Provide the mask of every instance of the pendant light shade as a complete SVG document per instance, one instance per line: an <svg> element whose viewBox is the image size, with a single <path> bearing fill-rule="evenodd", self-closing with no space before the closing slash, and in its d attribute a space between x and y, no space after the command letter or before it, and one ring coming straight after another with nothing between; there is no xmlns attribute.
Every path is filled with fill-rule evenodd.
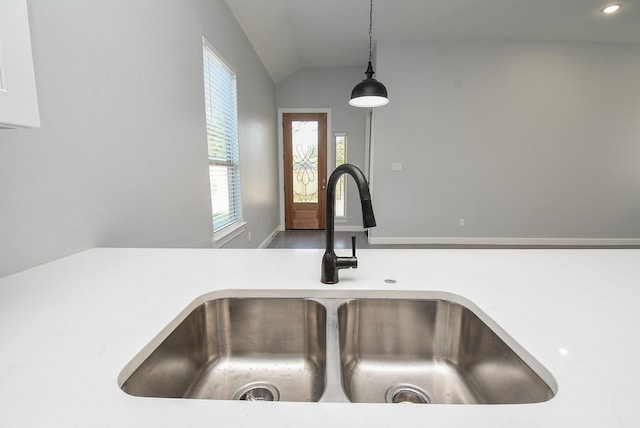
<svg viewBox="0 0 640 428"><path fill-rule="evenodd" d="M372 77L374 73L372 67L371 61L369 61L366 74L367 78L356 85L352 91L349 104L356 107L376 107L385 105L389 102L386 88L383 84Z"/></svg>
<svg viewBox="0 0 640 428"><path fill-rule="evenodd" d="M366 108L382 106L389 103L386 87L382 83L373 78L374 71L373 69L371 60L372 56L372 4L373 0L370 0L370 15L369 38L369 60L367 69L365 73L367 77L366 79L356 85L352 91L349 104L356 107L362 107Z"/></svg>

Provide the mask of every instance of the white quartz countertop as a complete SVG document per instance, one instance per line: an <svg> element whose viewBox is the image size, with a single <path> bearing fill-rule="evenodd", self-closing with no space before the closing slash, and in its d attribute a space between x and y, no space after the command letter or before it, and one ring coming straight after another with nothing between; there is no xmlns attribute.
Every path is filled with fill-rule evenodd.
<svg viewBox="0 0 640 428"><path fill-rule="evenodd" d="M340 270L340 284L330 287L319 283L322 250L93 249L0 279L0 427L389 427L393 426L430 427L640 427L640 342L637 330L640 325L640 250L360 250L358 270ZM521 405L415 405L264 402L259 403L211 400L146 398L130 396L119 389L117 378L124 366L195 298L212 291L230 289L363 290L432 290L458 294L475 303L552 373L559 391L549 402ZM387 284L384 279L395 279L396 284Z"/></svg>

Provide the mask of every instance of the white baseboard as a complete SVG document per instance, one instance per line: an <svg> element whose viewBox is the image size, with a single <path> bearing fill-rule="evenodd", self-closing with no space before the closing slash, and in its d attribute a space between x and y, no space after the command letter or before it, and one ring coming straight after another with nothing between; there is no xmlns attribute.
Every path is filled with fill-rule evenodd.
<svg viewBox="0 0 640 428"><path fill-rule="evenodd" d="M479 237L369 237L369 243L374 244L383 244L392 245L396 244L431 245L530 245L553 246L635 246L640 245L640 238L623 239L621 238L501 238Z"/></svg>
<svg viewBox="0 0 640 428"><path fill-rule="evenodd" d="M268 247L268 246L281 229L280 230L280 226L276 227L258 247L258 249L263 249Z"/></svg>

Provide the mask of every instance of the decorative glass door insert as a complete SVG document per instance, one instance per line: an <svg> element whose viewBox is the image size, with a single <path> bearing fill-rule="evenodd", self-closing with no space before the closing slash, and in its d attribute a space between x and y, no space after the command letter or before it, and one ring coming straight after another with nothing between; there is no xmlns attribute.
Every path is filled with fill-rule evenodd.
<svg viewBox="0 0 640 428"><path fill-rule="evenodd" d="M293 185L293 203L318 203L318 122L316 121L292 121L292 151Z"/></svg>
<svg viewBox="0 0 640 428"><path fill-rule="evenodd" d="M285 197L285 228L290 229L324 229L324 220L326 177L326 147L327 117L326 113L283 113L283 124Z"/></svg>

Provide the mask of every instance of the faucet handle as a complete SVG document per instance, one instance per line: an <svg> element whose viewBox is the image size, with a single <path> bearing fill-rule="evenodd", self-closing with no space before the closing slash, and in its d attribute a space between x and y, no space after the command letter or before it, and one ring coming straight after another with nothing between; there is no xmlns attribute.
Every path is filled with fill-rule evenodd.
<svg viewBox="0 0 640 428"><path fill-rule="evenodd" d="M352 246L352 257L355 258L356 258L356 236L354 235L351 236Z"/></svg>
<svg viewBox="0 0 640 428"><path fill-rule="evenodd" d="M335 261L337 269L346 269L351 268L355 269L358 265L356 254L356 236L351 236L352 246L352 257L335 257Z"/></svg>

